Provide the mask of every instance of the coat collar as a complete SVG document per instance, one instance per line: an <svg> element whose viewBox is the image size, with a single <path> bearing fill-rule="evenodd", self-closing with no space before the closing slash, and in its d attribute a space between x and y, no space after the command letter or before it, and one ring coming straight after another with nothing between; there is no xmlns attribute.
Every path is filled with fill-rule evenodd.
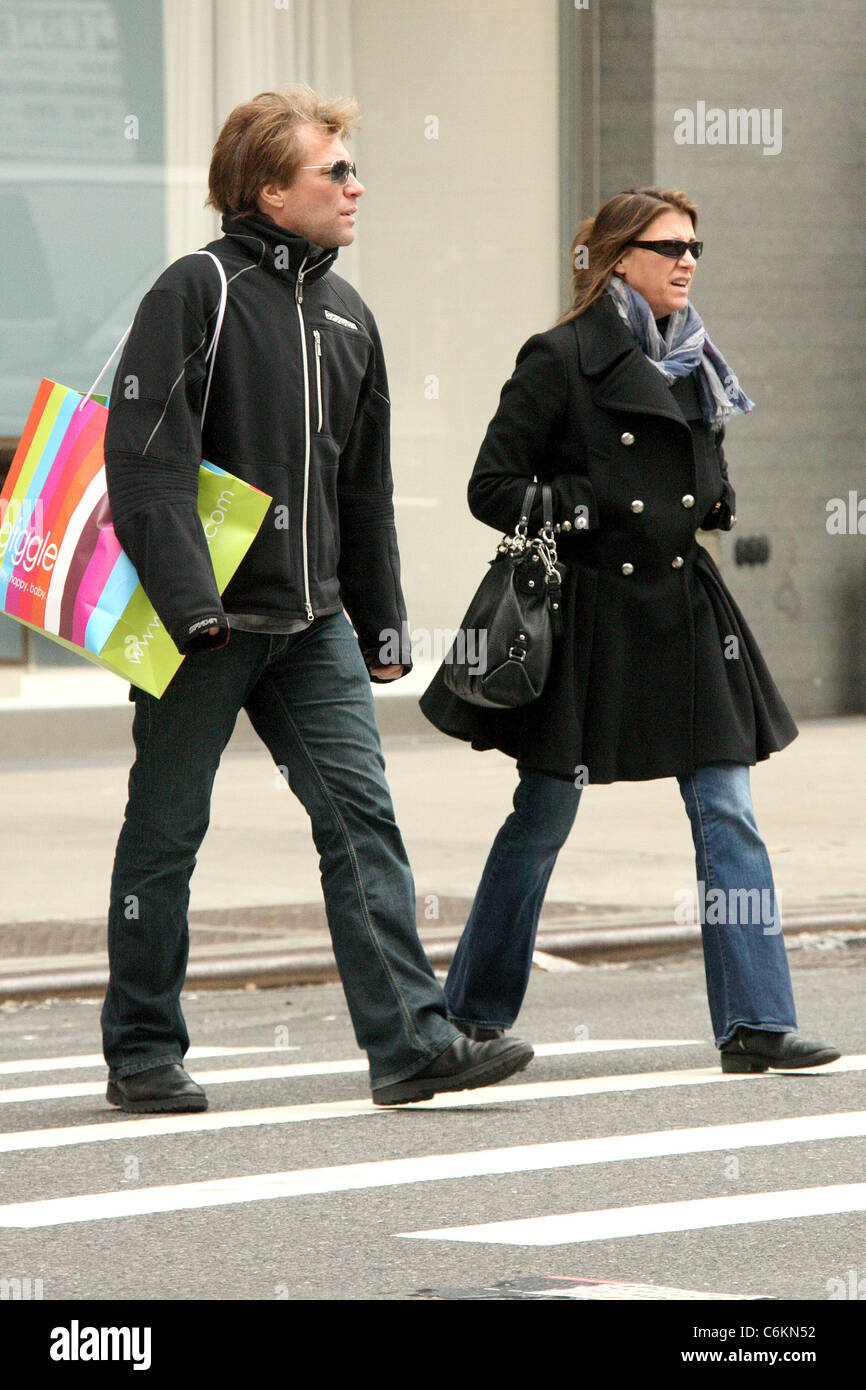
<svg viewBox="0 0 866 1390"><path fill-rule="evenodd" d="M288 280L294 284L302 267L304 283L318 278L329 270L338 255L337 248L326 250L303 237L276 224L270 217L257 211L238 215L224 214L220 223L224 234L236 243L256 263L279 279Z"/></svg>
<svg viewBox="0 0 866 1390"><path fill-rule="evenodd" d="M688 428L687 422L666 381L648 359L619 313L610 296L606 293L583 314L573 320L578 345L581 373L591 380L594 401L606 408L667 417Z"/></svg>

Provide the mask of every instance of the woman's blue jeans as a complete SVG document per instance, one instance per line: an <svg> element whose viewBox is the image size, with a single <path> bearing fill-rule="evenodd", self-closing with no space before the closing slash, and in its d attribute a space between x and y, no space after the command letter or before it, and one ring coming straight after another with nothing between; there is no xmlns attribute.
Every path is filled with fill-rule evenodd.
<svg viewBox="0 0 866 1390"><path fill-rule="evenodd" d="M769 858L754 819L748 765L723 762L698 766L692 775L677 778L689 817L696 854L698 919L701 925L710 1014L717 1046L727 1041L738 1026L781 1032L796 1030L793 993ZM512 811L495 838L445 986L450 1015L455 1021L510 1028L517 1017L527 988L539 916L556 858L574 823L581 792L571 783L533 772L521 771Z"/></svg>

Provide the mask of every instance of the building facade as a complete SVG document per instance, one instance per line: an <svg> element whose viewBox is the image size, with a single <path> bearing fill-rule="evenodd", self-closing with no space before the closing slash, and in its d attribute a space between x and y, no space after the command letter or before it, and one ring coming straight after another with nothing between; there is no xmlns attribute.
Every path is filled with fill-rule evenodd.
<svg viewBox="0 0 866 1390"><path fill-rule="evenodd" d="M726 447L738 501L738 526L717 539L719 561L791 708L799 717L861 711L866 703L866 491L859 395L859 343L866 329L863 280L864 0L837 0L829 25L803 0L342 0L0 0L0 278L0 459L8 464L42 375L86 390L164 264L218 236L218 220L204 206L210 149L231 107L262 90L307 81L327 94L354 93L364 118L352 145L365 188L355 246L340 254L338 268L362 293L378 319L389 365L395 498L408 606L420 662L437 660L482 573L496 537L468 515L465 486L481 439L522 341L552 323L567 301L570 244L577 222L617 189L649 184L686 189L698 204L704 250L693 301L758 409L731 425ZM28 666L68 666L79 660L0 618L0 656L7 678Z"/></svg>

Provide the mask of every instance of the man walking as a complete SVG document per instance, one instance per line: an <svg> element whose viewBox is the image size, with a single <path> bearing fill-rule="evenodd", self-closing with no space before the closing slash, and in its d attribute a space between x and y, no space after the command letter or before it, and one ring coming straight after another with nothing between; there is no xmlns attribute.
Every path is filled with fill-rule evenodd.
<svg viewBox="0 0 866 1390"><path fill-rule="evenodd" d="M162 622L186 659L161 700L135 689L135 758L112 878L109 923L110 978L102 1015L109 1101L133 1112L205 1110L206 1096L181 1065L190 1041L179 1002L187 963L189 881L207 825L214 776L241 707L311 818L333 946L359 1046L367 1051L374 1103L388 1105L495 1082L528 1065L533 1049L516 1039L470 1040L449 1023L444 996L416 934L414 885L385 779L370 682L396 679L408 668L380 663L381 633L406 625L392 503L387 382L380 340L372 314L355 290L331 270L340 246L353 242L361 186L343 143L357 119L354 101L326 102L305 87L264 94L232 111L217 139L210 166L208 202L222 213L223 237L208 246L224 268L229 292L203 425L205 355L215 332L219 294L217 268L208 256L189 254L166 269L139 307L112 389L104 452L114 528ZM195 503L201 457L267 492L273 500L259 533L221 600Z"/></svg>

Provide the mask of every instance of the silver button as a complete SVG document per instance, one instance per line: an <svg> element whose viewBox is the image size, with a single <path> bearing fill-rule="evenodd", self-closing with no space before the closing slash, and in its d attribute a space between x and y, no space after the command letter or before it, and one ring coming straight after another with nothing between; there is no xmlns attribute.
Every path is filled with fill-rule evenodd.
<svg viewBox="0 0 866 1390"><path fill-rule="evenodd" d="M685 494L681 500L683 507L690 508L695 505L695 499L693 495L689 494Z"/></svg>
<svg viewBox="0 0 866 1390"><path fill-rule="evenodd" d="M626 430L621 436L621 443L624 445L629 446L634 443L634 435Z"/></svg>
<svg viewBox="0 0 866 1390"><path fill-rule="evenodd" d="M682 556L675 556L671 562L672 568L681 568L684 562Z"/></svg>
<svg viewBox="0 0 866 1390"><path fill-rule="evenodd" d="M565 533L572 529L572 524L568 519L562 523L562 529Z"/></svg>
<svg viewBox="0 0 866 1390"><path fill-rule="evenodd" d="M623 574L627 576L633 574L634 566L629 562L624 562L621 567Z"/></svg>
<svg viewBox="0 0 866 1390"><path fill-rule="evenodd" d="M586 516L581 515L576 518L574 525L576 529L586 529L588 526L588 522Z"/></svg>
<svg viewBox="0 0 866 1390"><path fill-rule="evenodd" d="M634 513L641 513L644 509L644 502L640 499L634 499L630 504L630 510Z"/></svg>
<svg viewBox="0 0 866 1390"><path fill-rule="evenodd" d="M732 514L731 519L731 526L733 526L737 521L737 516Z"/></svg>

